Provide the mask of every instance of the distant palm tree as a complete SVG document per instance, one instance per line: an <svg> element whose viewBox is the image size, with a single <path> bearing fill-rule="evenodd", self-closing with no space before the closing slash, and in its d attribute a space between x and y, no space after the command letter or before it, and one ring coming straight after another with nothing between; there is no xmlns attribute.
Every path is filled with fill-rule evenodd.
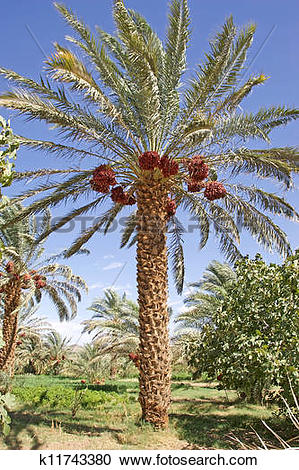
<svg viewBox="0 0 299 470"><path fill-rule="evenodd" d="M49 352L45 348L43 341L43 336L30 336L22 338L22 342L20 346L16 348L15 357L15 371L18 373L31 373L37 375L46 373L50 363Z"/></svg>
<svg viewBox="0 0 299 470"><path fill-rule="evenodd" d="M93 340L96 342L103 338L105 341L105 350L111 354L111 375L114 375L113 371L116 361L119 356L124 356L137 349L139 341L139 335L138 316L139 312L138 305L134 302L128 299L124 293L121 297L114 289L106 289L103 297L96 298L88 309L94 312L92 318L83 322L84 328L83 332L93 333Z"/></svg>
<svg viewBox="0 0 299 470"><path fill-rule="evenodd" d="M18 336L25 338L39 337L53 330L52 326L47 321L46 317L38 317L37 313L39 305L30 305L20 310L19 314L18 323ZM1 311L0 313L0 319L1 317Z"/></svg>
<svg viewBox="0 0 299 470"><path fill-rule="evenodd" d="M39 374L45 371L47 366L47 361L45 352L42 341L44 335L52 330L51 326L46 320L46 318L42 318L37 315L38 305L28 305L27 307L23 307L19 312L18 319L18 327L16 341L15 360L15 371L22 374L23 372L30 373ZM0 308L0 324L3 320L3 312Z"/></svg>
<svg viewBox="0 0 299 470"><path fill-rule="evenodd" d="M214 259L208 266L204 272L201 280L190 284L190 287L194 289L186 298L184 302L188 309L177 316L175 322L179 324L176 330L176 338L184 336L195 335L199 334L203 325L208 322L212 322L215 313L226 293L228 286L236 280L236 274L233 268L228 264L219 262Z"/></svg>
<svg viewBox="0 0 299 470"><path fill-rule="evenodd" d="M13 376L14 356L18 331L19 314L21 309L27 305L31 306L41 300L42 294L47 294L57 309L60 320L73 318L77 311L77 304L81 299L81 291L88 291L85 281L79 276L73 274L70 267L56 262L59 256L53 256L49 258L43 257L44 248L42 243L36 244L37 239L46 226L50 225L51 221L50 212L46 211L39 227L35 216L30 216L9 227L0 229L0 239L3 243L2 256L0 263L0 312L2 309L2 333L5 344L0 350L0 369L9 371ZM5 206L2 210L0 217L0 226L13 216L17 216L22 210L20 203L10 206Z"/></svg>
<svg viewBox="0 0 299 470"><path fill-rule="evenodd" d="M44 183L21 195L21 199L39 196L23 212L23 217L66 201L75 203L72 210L45 231L45 237L78 216L94 211L97 217L66 252L69 257L100 230L107 232L113 221L121 211L136 203L138 208L129 215L121 246L137 242L137 275L140 335L140 401L143 419L159 427L167 426L170 401L170 348L168 331L169 319L167 306L168 272L167 229L171 228L169 248L178 291L182 291L184 282L183 227L173 216L177 208L187 209L197 221L200 229L200 248L205 245L213 227L223 253L232 261L240 255L238 248L240 228L247 229L263 246L276 249L284 256L290 253L290 247L285 234L268 215L281 215L290 219L295 217L294 209L281 197L238 179L240 173L277 180L290 188L292 171L297 171L298 151L291 147L255 148L253 143L258 139L269 145L271 131L299 117L299 110L282 106L272 106L248 113L240 105L255 87L267 81L265 75L252 76L242 83L247 52L253 40L255 25L251 24L239 31L230 16L210 44L210 51L196 69L194 76L183 84L182 78L187 66L186 53L190 37L190 18L187 0L171 0L167 40L162 42L146 20L139 14L126 8L123 0L114 0L113 12L117 30L115 37L98 28L98 38L64 4L54 4L76 34L66 39L78 47L87 60L84 64L78 56L66 47L55 44L56 52L46 61L47 77L38 82L1 67L0 72L20 88L3 94L0 98L0 106L15 110L31 119L42 120L58 130L66 141L49 141L20 137L20 143L33 149L47 151L73 160L69 169L41 169L20 174L17 178L46 178ZM98 218L99 206L112 200L112 205ZM75 167L74 160L85 163L84 168ZM60 82L56 88L49 81Z"/></svg>
<svg viewBox="0 0 299 470"><path fill-rule="evenodd" d="M81 347L78 347L72 356L71 360L66 365L66 371L78 377L87 377L90 382L102 382L107 373L111 367L111 358L109 352L106 352L106 344L102 344L106 341L99 340L98 342L85 345Z"/></svg>
<svg viewBox="0 0 299 470"><path fill-rule="evenodd" d="M63 368L65 362L70 356L72 354L73 348L70 344L71 340L66 337L62 337L58 332L54 330L46 335L43 341L43 345L46 355L49 359L49 369L54 375L58 375L59 371Z"/></svg>

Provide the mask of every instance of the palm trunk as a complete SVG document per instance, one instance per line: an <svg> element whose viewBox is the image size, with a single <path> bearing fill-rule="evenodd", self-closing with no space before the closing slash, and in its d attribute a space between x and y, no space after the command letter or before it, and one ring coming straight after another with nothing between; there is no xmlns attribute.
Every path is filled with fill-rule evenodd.
<svg viewBox="0 0 299 470"><path fill-rule="evenodd" d="M0 350L0 370L7 372L12 376L14 375L14 364L16 343L18 323L18 317L21 291L20 280L14 279L7 284L5 291L5 303L3 320L2 331L4 346Z"/></svg>
<svg viewBox="0 0 299 470"><path fill-rule="evenodd" d="M140 359L139 368L140 374L139 379L140 387L139 400L142 410L142 419L152 424L157 428L165 428L168 424L168 410L170 402L170 379L171 371L169 334L168 330L169 318L167 306L168 291L166 233L167 218L165 209L167 201L167 190L161 185L154 186L152 181L139 186L137 193L138 215L137 271L137 278L139 313L140 339L139 352Z"/></svg>

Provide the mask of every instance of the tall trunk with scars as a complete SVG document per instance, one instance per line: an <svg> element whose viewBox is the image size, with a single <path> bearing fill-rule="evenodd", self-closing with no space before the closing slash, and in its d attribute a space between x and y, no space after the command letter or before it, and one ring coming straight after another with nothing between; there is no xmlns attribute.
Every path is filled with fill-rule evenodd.
<svg viewBox="0 0 299 470"><path fill-rule="evenodd" d="M139 375L140 389L139 400L142 410L142 418L146 421L151 423L158 428L165 428L168 424L168 410L170 402L170 376L171 372L169 334L168 330L169 318L167 306L168 291L167 272L167 259L166 236L167 216L165 211L167 200L167 189L159 183L155 185L153 181L145 181L137 188L138 220L137 265L137 277L140 335L139 354L140 358L139 367L140 377Z"/></svg>
<svg viewBox="0 0 299 470"><path fill-rule="evenodd" d="M21 292L21 282L17 279L13 279L5 286L4 299L5 304L3 320L2 331L4 346L0 350L0 370L7 371L12 377L14 374L14 362L18 322L18 317Z"/></svg>

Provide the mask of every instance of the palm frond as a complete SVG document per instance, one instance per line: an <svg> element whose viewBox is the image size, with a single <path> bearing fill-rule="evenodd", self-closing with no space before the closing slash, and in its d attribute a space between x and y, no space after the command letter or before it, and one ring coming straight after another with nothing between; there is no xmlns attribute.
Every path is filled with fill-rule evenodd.
<svg viewBox="0 0 299 470"><path fill-rule="evenodd" d="M184 282L184 276L185 272L184 259L183 244L182 235L185 231L183 225L179 222L177 218L172 218L169 224L169 229L168 233L170 233L169 242L169 252L170 258L172 265L172 270L175 282L175 285L178 293L181 294L183 290Z"/></svg>
<svg viewBox="0 0 299 470"><path fill-rule="evenodd" d="M249 231L249 232L257 242L270 251L274 249L281 255L285 257L291 254L291 249L285 233L273 222L271 218L265 215L251 204L240 197L229 192L223 201L226 210L230 213L235 215L240 226Z"/></svg>
<svg viewBox="0 0 299 470"><path fill-rule="evenodd" d="M51 234L68 223L75 218L91 210L96 208L99 204L103 203L107 195L102 195L91 202L85 205L75 209L65 216L61 218L56 223L49 227L42 233L40 235L36 241L36 243L39 243L46 238Z"/></svg>
<svg viewBox="0 0 299 470"><path fill-rule="evenodd" d="M254 173L257 177L266 178L274 178L283 184L286 188L290 188L292 185L292 172L298 172L299 158L299 154L298 149L290 147L286 147L266 149L250 149L243 147L232 150L228 153L224 153L213 157L214 162L223 166L224 170L227 168L231 170L231 176L238 176L241 172L250 173Z"/></svg>
<svg viewBox="0 0 299 470"><path fill-rule="evenodd" d="M160 124L160 107L161 107L158 77L158 73L160 54L160 47L158 50L154 41L146 42L144 37L136 23L121 1L117 1L114 5L114 17L118 30L118 35L128 52L128 56L130 61L127 71L130 76L132 83L137 83L134 92L134 104L137 109L138 115L145 129L149 144L149 148L155 150L157 147L157 128Z"/></svg>
<svg viewBox="0 0 299 470"><path fill-rule="evenodd" d="M68 138L75 140L91 142L102 145L103 148L108 148L122 156L115 145L116 141L121 147L127 151L130 149L124 139L114 132L112 125L106 125L100 120L76 105L76 114L63 111L54 106L51 102L43 100L36 94L27 92L22 90L17 90L14 92L8 92L0 96L0 106L4 106L11 109L18 110L20 115L26 115L28 120L37 119L48 123L60 128L60 132Z"/></svg>
<svg viewBox="0 0 299 470"><path fill-rule="evenodd" d="M126 246L129 242L136 229L138 221L137 218L137 212L135 211L127 218L126 223L126 225L123 231L120 248L121 247L122 248Z"/></svg>
<svg viewBox="0 0 299 470"><path fill-rule="evenodd" d="M82 181L86 179L86 173L84 173L69 179L67 182L53 185L52 188L58 188L54 192L34 202L10 219L6 219L4 223L0 228L3 229L11 225L15 224L16 220L22 220L35 213L40 212L44 212L45 208L59 204L62 200L66 201L71 198L75 201L79 194L82 194L86 191L87 187L82 185ZM22 200L38 194L41 192L51 189L52 186L42 185L40 189L29 191L23 195L19 196L18 200Z"/></svg>
<svg viewBox="0 0 299 470"><path fill-rule="evenodd" d="M231 184L227 183L226 186L234 193L238 195L243 195L248 198L249 202L255 206L260 208L264 211L268 211L272 214L283 216L288 219L292 221L298 221L299 214L295 210L284 198L272 193L267 192L260 189L255 186L256 185L247 186L240 184Z"/></svg>
<svg viewBox="0 0 299 470"><path fill-rule="evenodd" d="M230 112L234 111L243 100L246 97L250 94L254 87L264 83L268 79L262 73L261 75L250 77L241 87L237 89L232 91L225 99L218 104L215 113L216 115L220 112L226 111Z"/></svg>
<svg viewBox="0 0 299 470"><path fill-rule="evenodd" d="M117 204L105 212L102 216L97 219L94 224L83 232L72 244L70 248L66 252L64 256L68 258L77 252L97 231L102 230L106 233L111 225L111 224L119 212L122 210L123 206L121 204Z"/></svg>
<svg viewBox="0 0 299 470"><path fill-rule="evenodd" d="M20 145L26 146L35 150L49 152L62 157L63 158L72 159L75 157L81 159L88 157L102 158L106 158L96 153L64 145L49 141L45 141L27 138L22 136L17 136L20 143Z"/></svg>
<svg viewBox="0 0 299 470"><path fill-rule="evenodd" d="M189 23L190 25L190 16L188 6L186 0L175 0L170 4L169 25L165 49L165 58L163 62L162 76L161 79L162 84L161 97L161 114L162 124L159 138L162 145L178 114L180 109L180 99L178 91L180 84L181 77L186 67L186 52L190 36Z"/></svg>

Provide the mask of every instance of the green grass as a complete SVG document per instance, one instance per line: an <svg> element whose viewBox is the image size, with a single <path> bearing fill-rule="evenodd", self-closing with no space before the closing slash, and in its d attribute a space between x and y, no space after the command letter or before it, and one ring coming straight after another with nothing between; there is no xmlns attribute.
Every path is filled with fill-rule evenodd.
<svg viewBox="0 0 299 470"><path fill-rule="evenodd" d="M98 401L94 408L79 408L74 418L70 407L46 406L43 402L33 406L31 403L19 403L17 409L12 412L12 431L6 439L0 439L0 449L162 449L239 448L238 443L233 440L235 435L244 442L258 444L258 440L252 429L253 428L271 445L277 443L271 434L260 422L263 418L280 433L285 433L285 423L281 420L273 420L271 409L238 401L236 393L232 391L226 392L217 390L216 384L197 384L191 381L187 383L172 382L172 401L170 411L170 425L167 431L154 431L151 426L140 423L140 409L138 401L138 380L121 380L108 381L105 385L88 386L90 395L97 394L109 398L110 395L120 399ZM80 379L55 376L29 376L15 376L14 383L15 389L26 388L25 392L34 387L43 387L53 392L58 391L83 387Z"/></svg>
<svg viewBox="0 0 299 470"><path fill-rule="evenodd" d="M66 387L75 387L81 383L81 380L76 378L71 377L53 376L42 375L38 376L30 374L26 375L19 375L15 376L13 381L13 385L18 386L27 386L25 387L34 386L49 386L62 385Z"/></svg>
<svg viewBox="0 0 299 470"><path fill-rule="evenodd" d="M45 387L60 386L75 388L85 387L87 385L82 385L81 378L77 378L60 376L51 376L43 375L37 376L30 374L26 375L19 375L14 377L13 386L24 386L28 387L45 386ZM119 380L110 380L103 385L99 385L87 384L88 388L97 390L121 392L125 392L129 389L138 391L138 382L133 380L125 380L127 381Z"/></svg>

